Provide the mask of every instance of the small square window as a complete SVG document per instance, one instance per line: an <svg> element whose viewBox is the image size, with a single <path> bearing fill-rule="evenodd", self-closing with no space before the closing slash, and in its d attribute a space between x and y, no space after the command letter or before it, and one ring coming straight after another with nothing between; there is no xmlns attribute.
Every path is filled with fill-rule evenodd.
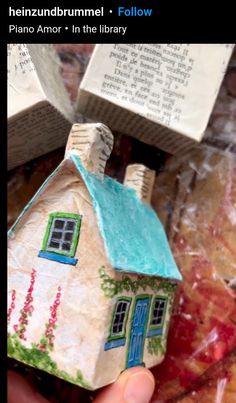
<svg viewBox="0 0 236 403"><path fill-rule="evenodd" d="M76 214L70 213L54 213L50 214L45 236L43 242L42 250L39 254L40 257L44 257L53 260L59 261L63 263L75 264L78 259L68 259L70 258L74 258L78 242L81 220L81 216ZM57 258L55 254L63 255L69 258ZM54 260L53 256L56 258Z"/></svg>
<svg viewBox="0 0 236 403"><path fill-rule="evenodd" d="M167 301L165 298L161 297L157 297L154 301L152 315L150 323L150 326L161 326L164 320L165 309L166 307Z"/></svg>
<svg viewBox="0 0 236 403"><path fill-rule="evenodd" d="M130 300L128 299L126 300L118 300L117 304L116 304L113 316L113 320L112 322L110 338L124 337L126 320L127 318L130 305Z"/></svg>
<svg viewBox="0 0 236 403"><path fill-rule="evenodd" d="M55 218L52 221L51 228L47 245L47 249L51 248L58 252L59 253L66 252L70 253L73 245L73 240L75 235L76 225L77 224L76 220L69 219L66 217L61 219Z"/></svg>

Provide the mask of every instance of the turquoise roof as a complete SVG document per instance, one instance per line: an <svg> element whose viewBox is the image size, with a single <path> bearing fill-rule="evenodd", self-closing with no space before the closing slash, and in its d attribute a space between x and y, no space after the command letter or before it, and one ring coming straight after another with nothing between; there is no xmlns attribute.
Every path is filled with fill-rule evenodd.
<svg viewBox="0 0 236 403"><path fill-rule="evenodd" d="M101 234L104 240L107 255L111 264L117 271L122 272L137 273L143 275L156 276L178 280L182 280L182 277L173 258L163 226L152 208L138 199L134 190L125 187L111 178L106 176L102 178L88 172L83 166L78 156L71 154L68 156L74 163L85 183L91 196Z"/></svg>

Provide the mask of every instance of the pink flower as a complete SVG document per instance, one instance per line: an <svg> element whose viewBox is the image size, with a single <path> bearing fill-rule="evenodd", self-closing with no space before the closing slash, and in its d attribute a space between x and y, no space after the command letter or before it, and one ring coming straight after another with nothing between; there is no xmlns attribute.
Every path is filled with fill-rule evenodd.
<svg viewBox="0 0 236 403"><path fill-rule="evenodd" d="M51 326L52 325L55 323L55 319L51 319L51 317L48 322Z"/></svg>
<svg viewBox="0 0 236 403"><path fill-rule="evenodd" d="M11 293L11 302L10 306L8 310L7 316L7 320L8 324L10 323L12 311L15 309L15 304L14 302L16 298L16 291L13 289Z"/></svg>
<svg viewBox="0 0 236 403"><path fill-rule="evenodd" d="M20 324L19 329L18 326L15 330L19 335L20 338L26 340L25 333L26 329L26 325L29 323L28 318L34 310L33 305L30 304L33 302L33 297L32 295L34 282L35 284L36 270L32 269L31 275L30 286L28 289L23 308L20 312L21 312L21 314L18 320Z"/></svg>
<svg viewBox="0 0 236 403"><path fill-rule="evenodd" d="M55 339L53 332L56 327L55 323L57 322L57 311L58 307L60 304L60 300L61 294L59 291L61 291L61 287L58 287L58 291L55 299L52 306L50 306L50 317L47 324L46 325L46 329L44 335L47 340L47 345L51 347L53 347L54 344L53 343Z"/></svg>

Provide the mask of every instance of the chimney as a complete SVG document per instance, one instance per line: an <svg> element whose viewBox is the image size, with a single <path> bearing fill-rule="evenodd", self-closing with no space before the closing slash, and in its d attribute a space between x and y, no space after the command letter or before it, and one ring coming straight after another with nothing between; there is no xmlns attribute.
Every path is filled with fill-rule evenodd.
<svg viewBox="0 0 236 403"><path fill-rule="evenodd" d="M69 135L66 147L65 154L65 159L69 153L74 154L79 156L83 165L86 169L92 173L97 174L103 176L106 164L106 162L110 156L113 146L113 136L110 130L104 125L100 123L90 124L74 124Z"/></svg>
<svg viewBox="0 0 236 403"><path fill-rule="evenodd" d="M127 166L125 176L124 182L124 186L134 189L136 192L138 197L144 202L150 204L152 193L155 177L155 171L151 170L145 166L141 164L133 164Z"/></svg>

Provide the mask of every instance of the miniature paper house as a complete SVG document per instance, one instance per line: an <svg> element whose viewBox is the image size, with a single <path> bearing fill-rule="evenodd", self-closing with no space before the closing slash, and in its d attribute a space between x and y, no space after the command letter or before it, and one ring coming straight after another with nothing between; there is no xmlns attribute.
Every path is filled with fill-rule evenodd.
<svg viewBox="0 0 236 403"><path fill-rule="evenodd" d="M113 138L109 129L101 124L76 124L72 128L68 141L64 160L40 188L9 232L9 265L8 352L9 356L88 389L93 390L113 382L124 368L140 365L151 367L161 362L164 357L168 328L176 287L181 277L172 255L161 223L149 204L154 180L154 172L139 164L132 165L127 168L124 186L104 174L105 164L112 150Z"/></svg>

